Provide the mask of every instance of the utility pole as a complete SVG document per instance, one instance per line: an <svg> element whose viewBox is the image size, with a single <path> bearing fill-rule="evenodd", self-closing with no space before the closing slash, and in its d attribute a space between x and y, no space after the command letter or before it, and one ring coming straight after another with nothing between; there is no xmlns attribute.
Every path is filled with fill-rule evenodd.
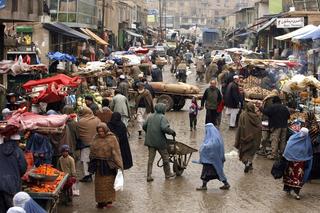
<svg viewBox="0 0 320 213"><path fill-rule="evenodd" d="M164 40L166 38L166 34L167 22L167 1L166 0L162 0L165 2L163 2L164 6L164 20L165 22L164 27Z"/></svg>
<svg viewBox="0 0 320 213"><path fill-rule="evenodd" d="M101 26L102 24L101 29L101 35L102 35L104 31L105 19L105 0L102 0L102 15Z"/></svg>
<svg viewBox="0 0 320 213"><path fill-rule="evenodd" d="M159 29L160 35L158 39L162 40L163 35L162 34L162 14L163 16L162 12L162 8L163 10L162 5L162 0L159 0L159 10L160 24L160 31Z"/></svg>

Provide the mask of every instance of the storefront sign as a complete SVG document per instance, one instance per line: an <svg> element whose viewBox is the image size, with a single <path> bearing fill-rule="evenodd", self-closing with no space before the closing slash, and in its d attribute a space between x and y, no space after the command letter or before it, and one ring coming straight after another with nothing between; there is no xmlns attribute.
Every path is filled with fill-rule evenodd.
<svg viewBox="0 0 320 213"><path fill-rule="evenodd" d="M150 23L155 23L156 22L156 18L155 15L148 15L147 18L147 22Z"/></svg>
<svg viewBox="0 0 320 213"><path fill-rule="evenodd" d="M304 17L300 17L298 18L278 18L277 21L277 28L299 28L304 27Z"/></svg>
<svg viewBox="0 0 320 213"><path fill-rule="evenodd" d="M3 9L6 5L6 0L0 0L0 9Z"/></svg>

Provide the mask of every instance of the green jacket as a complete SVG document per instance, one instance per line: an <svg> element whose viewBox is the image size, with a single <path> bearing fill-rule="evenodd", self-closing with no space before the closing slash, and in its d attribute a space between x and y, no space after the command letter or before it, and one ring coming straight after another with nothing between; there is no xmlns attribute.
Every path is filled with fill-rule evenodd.
<svg viewBox="0 0 320 213"><path fill-rule="evenodd" d="M174 135L172 134L176 133L171 129L168 121L165 116L166 106L165 104L160 103L155 105L155 113L149 116L145 123L143 124L143 128L146 133L145 140L145 146L152 147L160 150L168 148L167 147L167 139L165 135L166 134Z"/></svg>

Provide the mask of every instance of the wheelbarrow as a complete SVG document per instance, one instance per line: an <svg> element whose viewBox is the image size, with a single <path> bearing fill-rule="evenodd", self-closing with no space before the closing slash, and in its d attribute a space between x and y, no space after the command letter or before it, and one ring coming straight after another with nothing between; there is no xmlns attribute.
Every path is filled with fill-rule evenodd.
<svg viewBox="0 0 320 213"><path fill-rule="evenodd" d="M167 148L169 155L169 161L174 164L173 165L173 170L176 174L176 176L181 176L185 169L186 169L189 162L193 153L199 151L180 142L177 142L174 137L173 139L168 139L167 142L168 145ZM160 158L157 164L158 167L164 167L160 163L162 159L163 158Z"/></svg>

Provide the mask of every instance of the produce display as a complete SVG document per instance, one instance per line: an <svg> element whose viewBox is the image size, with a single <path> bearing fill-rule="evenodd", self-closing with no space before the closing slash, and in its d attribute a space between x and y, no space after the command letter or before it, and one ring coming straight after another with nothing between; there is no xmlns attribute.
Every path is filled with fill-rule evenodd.
<svg viewBox="0 0 320 213"><path fill-rule="evenodd" d="M262 100L266 97L271 94L271 91L264 89L258 86L254 86L256 87L252 87L246 88L244 89L245 93L245 96L248 98Z"/></svg>
<svg viewBox="0 0 320 213"><path fill-rule="evenodd" d="M29 176L31 182L27 183L27 187L24 191L31 193L54 193L57 189L60 184L61 186L61 182L64 178L66 174L52 167L52 165L44 164L37 168L30 171ZM36 181L31 181L35 179L39 179Z"/></svg>
<svg viewBox="0 0 320 213"><path fill-rule="evenodd" d="M103 98L99 92L96 92L92 93L83 94L79 97L77 99L77 106L81 107L82 106L86 106L85 101L85 96L89 96L93 97L95 103L101 108L101 106Z"/></svg>

